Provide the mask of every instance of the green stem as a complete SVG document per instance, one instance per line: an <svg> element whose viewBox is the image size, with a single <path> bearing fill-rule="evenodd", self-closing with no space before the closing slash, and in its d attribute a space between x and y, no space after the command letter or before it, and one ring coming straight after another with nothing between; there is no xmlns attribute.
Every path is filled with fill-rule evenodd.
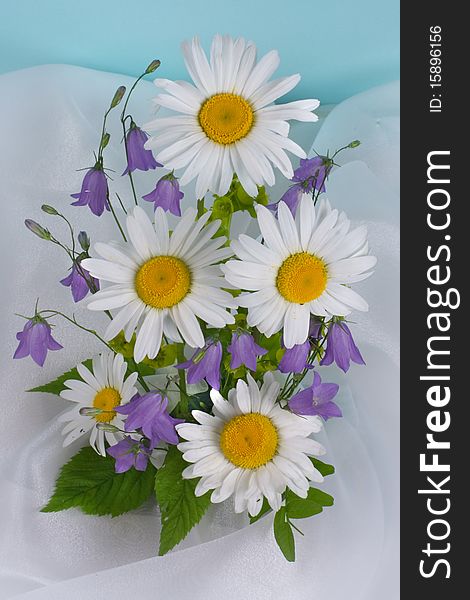
<svg viewBox="0 0 470 600"><path fill-rule="evenodd" d="M119 195L119 194L116 193L116 195L123 211L127 216L127 211L123 204L123 203Z"/></svg>
<svg viewBox="0 0 470 600"><path fill-rule="evenodd" d="M48 310L43 310L38 314L47 313L49 317L58 316L62 317L79 328L93 335L98 339L111 350L114 352L113 348L94 330L88 328L80 324L76 321L74 316L70 317L59 311L46 309Z"/></svg>
<svg viewBox="0 0 470 600"><path fill-rule="evenodd" d="M109 195L108 198L108 202L113 216L121 234L125 242L127 242L127 239L124 232L122 227L118 219L114 209L111 202Z"/></svg>
<svg viewBox="0 0 470 600"><path fill-rule="evenodd" d="M186 379L185 369L178 369L180 397L180 400L178 404L178 411L180 415L187 415L189 408L189 400L187 392ZM185 362L186 359L184 353L184 343L177 343L177 360L178 364Z"/></svg>
<svg viewBox="0 0 470 600"><path fill-rule="evenodd" d="M132 359L128 359L128 365L131 369L133 371L137 373L138 375L138 380L141 385L146 392L150 392L150 389L142 374L140 372L138 364Z"/></svg>

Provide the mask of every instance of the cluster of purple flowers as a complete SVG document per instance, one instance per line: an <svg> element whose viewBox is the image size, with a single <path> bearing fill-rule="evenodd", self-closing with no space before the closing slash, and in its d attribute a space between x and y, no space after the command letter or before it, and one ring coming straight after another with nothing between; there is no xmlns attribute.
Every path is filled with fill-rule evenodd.
<svg viewBox="0 0 470 600"><path fill-rule="evenodd" d="M221 378L220 368L222 359L222 346L220 341L215 341L209 340L205 347L197 350L189 360L176 366L180 369L187 369L187 383L194 384L204 380L214 389L219 390ZM252 335L246 332L234 332L228 348L230 355L230 368L234 370L242 366L256 372L257 364L257 357L265 355L268 351L256 343Z"/></svg>
<svg viewBox="0 0 470 600"><path fill-rule="evenodd" d="M140 471L145 471L153 450L162 442L175 445L179 440L174 426L184 421L173 417L168 412L168 398L157 392L150 392L141 396L137 395L126 405L115 407L114 411L127 416L124 428L126 433L132 433L135 437L127 435L116 444L106 450L115 460L115 469L117 473L123 473L133 467Z"/></svg>
<svg viewBox="0 0 470 600"><path fill-rule="evenodd" d="M110 211L108 180L103 167L102 160L98 160L94 166L88 170L83 180L80 192L71 195L78 200L71 205L76 206L88 206L95 216L101 216L105 209ZM156 161L151 150L144 148L149 136L132 121L125 140L127 155L127 165L123 175L131 173L136 170L147 171L164 166ZM184 195L180 190L178 181L172 172L158 179L153 191L143 196L144 200L154 203L154 210L159 207L177 216L181 216L181 209L180 202Z"/></svg>

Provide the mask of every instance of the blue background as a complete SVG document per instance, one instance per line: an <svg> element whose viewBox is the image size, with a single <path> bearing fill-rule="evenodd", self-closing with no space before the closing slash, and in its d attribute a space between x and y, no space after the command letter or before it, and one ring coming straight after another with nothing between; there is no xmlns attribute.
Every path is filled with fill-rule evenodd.
<svg viewBox="0 0 470 600"><path fill-rule="evenodd" d="M167 0L21 0L1 2L0 31L0 73L46 63L66 63L132 75L140 74L153 58L161 58L160 77L187 78L179 47L180 41L198 34L206 48L215 32L241 35L255 41L262 53L276 47L281 53L281 65L278 76L301 72L302 82L286 99L314 96L326 103L335 103L364 89L398 78L399 72L399 0Z"/></svg>

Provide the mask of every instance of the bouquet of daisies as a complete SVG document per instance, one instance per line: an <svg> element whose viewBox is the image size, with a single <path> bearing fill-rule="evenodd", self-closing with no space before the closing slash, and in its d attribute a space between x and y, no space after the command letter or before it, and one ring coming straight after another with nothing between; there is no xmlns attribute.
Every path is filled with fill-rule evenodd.
<svg viewBox="0 0 470 600"><path fill-rule="evenodd" d="M29 219L25 225L36 235L66 252L70 272L60 283L70 288L74 303L88 298L88 309L103 312L103 328L99 332L58 310L37 308L17 336L19 343L14 358L30 357L42 367L48 352L62 349L51 333L58 318L100 339L104 350L54 380L33 390L60 395L69 408L58 417L63 424L64 447L79 439L85 446L63 466L45 513L77 507L88 514L117 516L154 498L161 516L160 555L170 551L200 521L210 504L230 500L235 513L246 512L252 522L271 512L276 540L288 561L295 558L294 534L298 520L315 515L334 503L332 497L317 487L335 468L317 458L326 452L314 436L328 419L342 415L334 400L339 385L323 382L317 366L335 363L345 372L352 362L365 364L345 319L354 310L367 311L368 305L351 285L368 277L377 260L369 254L366 227L353 228L345 214L332 207L323 194L338 152L360 145L357 139L329 156L308 157L289 137L289 120L316 121L317 99L274 104L297 85L299 75L270 80L280 61L274 50L257 61L254 43L216 35L208 59L196 38L182 45L185 62L193 82L154 79L159 91L154 104L173 111L140 127L129 112L129 100L138 81L159 69L160 61L153 61L128 91L120 86L105 113L93 166L88 169L73 205L115 220L117 240L95 240L92 249L87 232L77 231L59 209L43 204L43 212L68 224L70 241L61 240L47 228ZM122 142L129 188L128 198L113 195L104 157L110 138L106 125L112 111L121 104ZM153 190L139 197L135 180L136 171L162 170ZM269 200L265 187L275 183L275 168L292 183L280 200ZM254 236L233 232L232 215L243 210L253 219ZM181 213L182 188L195 179L194 206ZM286 151L302 159L295 172Z"/></svg>

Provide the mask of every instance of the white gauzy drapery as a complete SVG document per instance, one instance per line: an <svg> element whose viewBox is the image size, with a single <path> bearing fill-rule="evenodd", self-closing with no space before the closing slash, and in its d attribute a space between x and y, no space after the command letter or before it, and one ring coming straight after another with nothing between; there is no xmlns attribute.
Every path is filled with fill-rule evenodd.
<svg viewBox="0 0 470 600"><path fill-rule="evenodd" d="M296 535L297 563L287 564L275 544L272 533L272 515L249 527L245 518L233 515L229 506L215 506L178 549L165 557L157 557L159 518L152 505L119 518L88 517L76 509L51 515L38 512L51 493L57 470L79 447L63 449L56 415L64 409L64 401L52 396L27 393L23 390L48 381L99 350L98 341L58 320L53 335L66 349L50 354L42 371L29 359L14 362L15 334L25 323L13 313L31 314L37 297L42 308L56 308L72 313L70 290L57 283L66 275L69 265L58 249L30 234L22 225L25 218L35 219L58 234L67 235L60 221L41 212L40 204L53 204L95 240L118 239L110 214L97 219L85 208L70 207L70 193L79 191L83 173L75 170L92 164L103 112L118 85L130 83L126 77L72 67L50 65L0 76L0 167L2 307L0 329L4 347L1 364L0 431L0 599L37 600L95 600L131 597L204 600L270 600L277 597L286 600L377 600L398 599L398 351L398 211L398 84L391 84L362 93L323 113L319 123L294 125L292 131L296 140L320 153L333 150L357 138L362 146L339 155L342 167L334 170L328 183L328 196L334 205L345 210L354 221L368 223L371 248L379 260L375 275L359 286L372 307L366 315L353 314L351 328L368 366L353 366L344 377L331 367L321 369L323 381L337 381L342 386L338 399L345 418L328 421L322 439L328 450L325 461L334 463L338 472L323 487L335 495L335 506L299 524L306 536ZM112 136L106 156L114 188L131 202L127 189L117 115L111 115L109 129ZM129 107L140 124L151 119L154 86L144 81ZM100 329L106 317L86 311L84 303L74 309L78 319ZM156 181L155 171L136 175L140 195L151 191ZM271 196L276 199L286 186L281 177ZM186 190L185 207L195 201L190 191ZM239 229L247 225L243 216L234 223Z"/></svg>

